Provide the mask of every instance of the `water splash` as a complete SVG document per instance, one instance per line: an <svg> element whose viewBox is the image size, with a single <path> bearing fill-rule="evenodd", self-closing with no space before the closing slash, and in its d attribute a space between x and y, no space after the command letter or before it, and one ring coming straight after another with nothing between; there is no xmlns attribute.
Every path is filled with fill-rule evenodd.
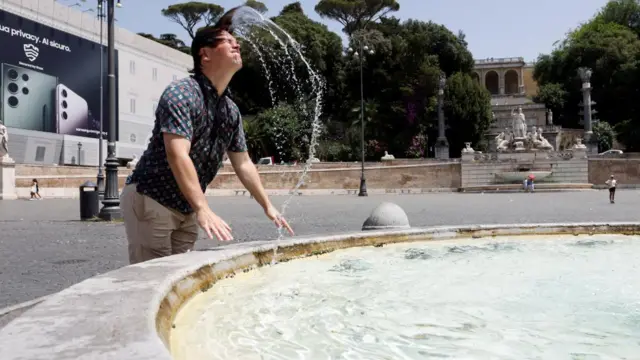
<svg viewBox="0 0 640 360"><path fill-rule="evenodd" d="M311 119L311 131L309 143L308 158L303 167L302 172L295 186L291 189L289 197L285 200L279 212L284 216L290 203L300 187L304 184L315 157L318 140L321 130L320 118L322 107L322 99L325 86L325 82L315 71L303 55L301 45L296 41L282 28L252 8L245 6L236 10L233 16L233 24L232 29L240 38L245 39L256 53L267 78L272 105L276 105L276 93L266 60L265 53L273 60L278 62L280 70L288 68L290 84L294 87L294 91L299 97L300 109L306 119ZM297 77L294 56L304 64L308 74L308 81L311 86L311 92L315 97L313 110L309 113L302 88L302 81ZM284 59L278 58L274 51L260 45L254 35L256 29L263 30L270 34L284 52ZM284 239L284 228L278 228L278 241ZM277 136L276 145L282 156L282 143ZM278 243L276 242L274 249L274 254L273 258L275 262ZM285 63L289 66L284 67Z"/></svg>

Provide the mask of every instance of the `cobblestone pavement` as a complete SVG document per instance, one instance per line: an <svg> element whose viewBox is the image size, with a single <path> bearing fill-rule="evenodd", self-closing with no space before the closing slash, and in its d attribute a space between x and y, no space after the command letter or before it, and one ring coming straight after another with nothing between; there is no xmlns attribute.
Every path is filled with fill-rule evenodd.
<svg viewBox="0 0 640 360"><path fill-rule="evenodd" d="M608 204L608 193L604 191L523 194L473 194L445 193L438 194L373 196L362 198L355 196L300 196L293 199L287 211L289 221L299 235L336 233L359 230L364 220L375 206L384 201L393 201L404 208L413 226L447 225L491 223L578 222L595 221L639 221L640 191L634 190L618 191L616 205ZM46 200L40 201L0 201L0 308L59 291L86 278L126 265L126 240L122 223L96 223L79 221L79 200ZM274 239L278 234L256 203L247 197L210 197L209 201L213 210L231 225L236 241ZM197 248L216 247L217 243L204 238L198 241ZM272 200L279 206L287 197L276 197Z"/></svg>

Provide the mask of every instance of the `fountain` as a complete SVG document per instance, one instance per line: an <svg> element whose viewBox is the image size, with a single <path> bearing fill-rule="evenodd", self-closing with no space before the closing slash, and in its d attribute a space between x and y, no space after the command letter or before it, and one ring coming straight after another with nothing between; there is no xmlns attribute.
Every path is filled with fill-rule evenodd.
<svg viewBox="0 0 640 360"><path fill-rule="evenodd" d="M493 147L494 151L485 154L474 151L470 143L465 143L465 147L462 151L462 191L482 191L507 190L520 191L524 179L531 175L535 177L537 190L552 189L579 189L592 188L588 181L588 166L586 148L579 143L571 149L564 151L555 151L554 147L543 135L542 129L534 126L528 131L525 115L520 108L512 110L511 126L498 134L494 139Z"/></svg>
<svg viewBox="0 0 640 360"><path fill-rule="evenodd" d="M640 223L583 223L575 224L520 224L378 230L332 236L286 239L278 242L277 265L273 266L273 241L235 244L206 251L195 251L126 267L85 280L46 299L0 330L0 350L3 360L142 359L163 360L261 358L265 359L312 358L490 358L513 359L537 358L562 359L579 354L586 358L632 358L640 352L637 323L640 289L633 277L638 269L633 257L640 247ZM394 228L405 221L394 209L396 221L386 222Z"/></svg>

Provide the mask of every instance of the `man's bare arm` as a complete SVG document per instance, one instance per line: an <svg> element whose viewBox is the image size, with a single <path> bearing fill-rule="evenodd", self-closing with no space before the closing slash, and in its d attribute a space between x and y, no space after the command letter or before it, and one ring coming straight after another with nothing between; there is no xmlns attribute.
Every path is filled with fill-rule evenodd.
<svg viewBox="0 0 640 360"><path fill-rule="evenodd" d="M206 198L201 188L195 167L189 155L191 145L191 141L182 136L168 133L163 133L163 138L167 155L167 159L174 177L180 190L191 206L196 212L208 206Z"/></svg>
<svg viewBox="0 0 640 360"><path fill-rule="evenodd" d="M269 208L271 204L262 184L259 174L255 166L251 160L247 152L234 152L228 151L227 153L236 174L241 182L256 200L265 210Z"/></svg>

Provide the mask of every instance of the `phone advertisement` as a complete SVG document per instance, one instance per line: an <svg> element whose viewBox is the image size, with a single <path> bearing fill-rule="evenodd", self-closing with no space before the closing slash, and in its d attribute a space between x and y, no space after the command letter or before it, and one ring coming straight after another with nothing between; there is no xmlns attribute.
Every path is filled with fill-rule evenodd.
<svg viewBox="0 0 640 360"><path fill-rule="evenodd" d="M100 118L103 123L103 139L108 137L108 88L106 23L104 32L103 53L103 70L100 69L101 45L97 43L5 11L0 10L0 43L2 47L0 54L0 120L6 127L70 135L98 138L100 133ZM103 113L100 117L100 76L103 77ZM116 50L116 100L118 78L117 55ZM118 110L116 101L116 128Z"/></svg>

